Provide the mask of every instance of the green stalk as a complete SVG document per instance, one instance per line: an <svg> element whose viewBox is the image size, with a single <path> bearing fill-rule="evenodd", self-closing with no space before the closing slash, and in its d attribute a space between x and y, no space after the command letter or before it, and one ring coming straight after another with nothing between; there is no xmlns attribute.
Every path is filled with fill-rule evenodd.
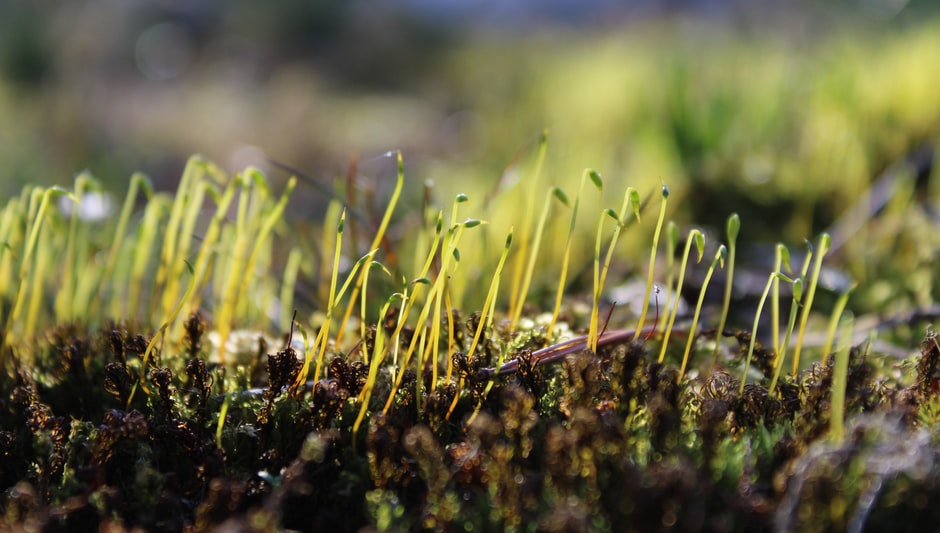
<svg viewBox="0 0 940 533"><path fill-rule="evenodd" d="M54 303L55 320L59 323L71 322L75 318L76 291L77 285L76 276L84 272L96 272L96 269L90 269L80 268L76 250L79 238L78 233L81 222L79 218L79 206L88 190L100 190L100 185L89 173L83 172L75 179L74 194L77 200L70 217L65 253L62 259L62 273ZM79 309L88 309L83 306L79 306Z"/></svg>
<svg viewBox="0 0 940 533"><path fill-rule="evenodd" d="M112 316L130 315L135 316L141 311L140 302L145 290L143 283L147 268L148 261L164 216L170 205L170 199L165 195L157 194L147 203L142 220L134 240L133 255L128 292L125 309L120 309L121 298L112 299Z"/></svg>
<svg viewBox="0 0 940 533"><path fill-rule="evenodd" d="M751 334L748 351L746 356L744 369L740 383L739 395L743 393L749 370L751 358L752 358L756 340L759 321L763 306L772 286L773 279L778 276L783 275L778 272L772 272L769 276L756 310L753 324L751 330Z"/></svg>
<svg viewBox="0 0 940 533"><path fill-rule="evenodd" d="M725 259L727 255L727 248L722 244L717 251L710 265L703 282L697 302L689 332L689 336L686 345L681 366L677 380L680 384L684 376L691 351L692 346L697 336L696 333L701 310L708 285L715 269L716 265L720 264L723 269Z"/></svg>
<svg viewBox="0 0 940 533"><path fill-rule="evenodd" d="M829 248L831 240L827 232L820 235L818 247L819 251L814 264L813 271L807 290L806 301L801 313L800 322L794 356L794 367L798 366L803 345L803 340L806 327L814 298L823 259Z"/></svg>
<svg viewBox="0 0 940 533"><path fill-rule="evenodd" d="M451 227L444 239L444 245L446 249L441 260L441 269L430 289L421 310L418 314L418 324L424 324L427 320L433 306L439 314L441 295L448 277L447 271L450 267L451 259L457 260L457 246L464 229L478 226L482 223L478 220L469 219L462 224ZM383 410L387 412L392 406L392 402L404 376L416 348L419 337L414 335L405 352L405 361L395 379L394 385ZM421 273L426 276L430 269L434 255L437 250L436 244L438 240L436 238ZM465 195L460 195L454 203L453 217L457 217L457 204L468 201ZM400 334L405 325L405 320L399 320L398 325L395 329L395 336ZM406 304L406 317L416 299L411 297ZM439 223L436 234L440 235L441 228ZM433 337L433 325L432 327L432 342L436 343L437 339ZM435 322L440 315L435 315ZM418 280L425 280L423 276Z"/></svg>
<svg viewBox="0 0 940 533"><path fill-rule="evenodd" d="M665 329L658 361L660 364L664 360L668 344L677 314L688 259L693 243L695 244L698 254L697 262L701 261L704 251L704 236L698 229L694 229L689 232L681 261L678 280L672 306L669 310L668 322Z"/></svg>
<svg viewBox="0 0 940 533"><path fill-rule="evenodd" d="M532 244L531 250L522 280L521 284L517 291L513 291L510 307L511 311L511 321L510 330L514 332L521 317L523 307L527 298L536 262L540 248L543 232L546 225L553 197L558 198L557 191L561 191L556 187L551 187L547 193L545 201L536 229Z"/></svg>
<svg viewBox="0 0 940 533"><path fill-rule="evenodd" d="M529 190L525 193L524 204L519 239L521 246L518 257L514 262L510 296L509 311L508 316L513 317L520 315L524 303L525 293L528 289L528 282L523 292L523 272L526 272L525 277L531 278L531 269L528 265L523 269L525 257L529 256L529 264L534 263L534 256L538 253L539 243L546 213L543 212L542 221L537 229L537 233L532 243L533 251L528 254L530 228L536 190L547 150L547 130L543 130L540 137L533 176L528 180ZM512 329L514 329L517 321L514 317ZM546 204L546 211L548 206L548 198Z"/></svg>
<svg viewBox="0 0 940 533"><path fill-rule="evenodd" d="M512 227L506 238L503 251L501 255L492 279L475 333L470 346L466 354L468 361L472 358L486 328L492 326L492 317L495 306L502 271L510 250L513 238ZM458 392L455 396L445 418L449 418L458 401L460 392L458 386ZM503 365L505 353L501 351L497 364L499 366ZM473 413L471 420L475 417L481 407L479 404ZM493 382L489 381L484 396L491 389ZM463 379L460 381L462 387Z"/></svg>
<svg viewBox="0 0 940 533"><path fill-rule="evenodd" d="M625 193L623 203L619 215L608 208L601 216L598 226L595 249L594 272L594 289L592 310L589 329L588 346L592 351L596 351L599 332L599 313L600 297L604 288L615 248L620 235L625 225L626 210L628 206L632 206L634 214L639 220L640 200L638 192L630 186ZM600 244L604 215L608 216L616 221L613 235L609 244L603 268L599 273L599 264Z"/></svg>
<svg viewBox="0 0 940 533"><path fill-rule="evenodd" d="M779 331L780 294L779 296L780 279L775 279L773 283L771 309L772 345L775 351L780 346ZM782 243L778 243L775 247L775 257L773 270L777 272L783 272L782 268L785 266L788 273L792 273L789 263L789 251Z"/></svg>
<svg viewBox="0 0 940 533"><path fill-rule="evenodd" d="M352 433L353 448L356 449L357 445L357 435L359 429L368 409L369 403L378 373L379 367L383 360L383 354L386 353L386 342L383 322L388 310L395 299L399 299L405 297L399 293L393 293L381 308L376 326L376 333L372 359L369 365L369 371L366 382L358 398L360 405L359 412L353 424Z"/></svg>
<svg viewBox="0 0 940 533"><path fill-rule="evenodd" d="M165 338L165 332L176 319L184 305L189 298L193 290L195 283L194 269L190 263L184 260L185 265L190 274L188 286L186 291L174 309L159 328L158 332L153 335L142 357L141 368L141 375L138 381L134 385L128 397L125 408L129 411L136 391L139 385L148 395L149 393L145 383L146 373L150 357L153 352L158 337Z"/></svg>
<svg viewBox="0 0 940 533"><path fill-rule="evenodd" d="M670 221L667 225L666 230L667 243L666 262L666 271L667 275L664 293L664 301L668 302L672 296L672 292L675 275L675 251L679 241L680 234L678 226L674 221ZM665 331L665 320L659 323L659 332Z"/></svg>
<svg viewBox="0 0 940 533"><path fill-rule="evenodd" d="M648 269L648 276L646 289L644 297L642 310L633 340L636 341L642 332L645 322L649 307L649 301L652 290L654 275L656 254L660 235L664 219L669 193L668 186L662 185L662 199L659 216L653 238Z"/></svg>
<svg viewBox="0 0 940 533"><path fill-rule="evenodd" d="M297 280L303 259L303 252L296 246L290 250L285 266L283 275L279 300L281 305L280 312L280 322L279 326L281 331L286 331L290 329L293 319L287 317L292 317L293 303Z"/></svg>
<svg viewBox="0 0 940 533"><path fill-rule="evenodd" d="M380 246L384 238L402 190L404 181L404 172L403 159L400 150L397 154L397 175L396 184L382 219L371 244L370 249L377 250ZM349 319L355 306L355 303L358 297L362 282L362 272L357 280L350 297L337 334L336 345L340 345Z"/></svg>
<svg viewBox="0 0 940 533"><path fill-rule="evenodd" d="M714 369L718 359L723 333L726 323L732 293L736 251L736 242L740 228L740 219L737 213L732 213L727 220L726 225L726 233L728 240L728 262L727 275L722 309L716 333L714 350L712 358L711 369Z"/></svg>
<svg viewBox="0 0 940 533"><path fill-rule="evenodd" d="M832 348L837 329L851 293L857 285L853 283L846 291L841 294L837 300L832 312L827 330L827 339L823 349L823 359L821 363L825 364Z"/></svg>
<svg viewBox="0 0 940 533"><path fill-rule="evenodd" d="M39 235L47 214L51 200L56 196L65 195L77 202L77 198L69 192L59 187L53 187L45 190L37 188L30 193L30 205L27 217L27 230L19 272L16 292L12 309L7 318L4 330L3 341L6 345L9 345L13 328L18 319L24 305L26 296L24 290L28 276L32 269L32 261L39 239ZM7 350L0 350L0 367L2 367L4 356Z"/></svg>
<svg viewBox="0 0 940 533"><path fill-rule="evenodd" d="M847 385L848 366L851 350L851 340L853 325L853 320L850 315L840 321L840 348L836 354L831 387L830 430L830 436L833 441L840 442L844 439L845 433L844 427L845 405L845 396Z"/></svg>
<svg viewBox="0 0 940 533"><path fill-rule="evenodd" d="M586 168L582 175L572 211L562 264L562 268L557 286L554 306L551 320L547 329L547 338L551 339L558 316L560 312L561 304L567 279L570 257L571 247L573 240L581 194L584 183L588 178L601 193L603 189L602 181L599 173L592 169ZM563 204L568 205L567 197L561 189L558 189L559 199Z"/></svg>
<svg viewBox="0 0 940 533"><path fill-rule="evenodd" d="M802 279L798 278L792 281L792 286L793 295L790 310L787 329L783 344L775 348L776 352L774 364L774 375L769 388L769 394L773 393L779 378L780 372L784 364L786 355L793 331L803 291Z"/></svg>

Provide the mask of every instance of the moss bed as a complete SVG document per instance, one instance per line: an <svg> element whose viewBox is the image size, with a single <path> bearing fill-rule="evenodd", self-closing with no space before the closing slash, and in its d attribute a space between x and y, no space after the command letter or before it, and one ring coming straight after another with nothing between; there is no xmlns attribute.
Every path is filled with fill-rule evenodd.
<svg viewBox="0 0 940 533"><path fill-rule="evenodd" d="M156 355L146 364L153 390L128 400L149 338L130 325L114 324L94 332L68 324L50 331L34 366L27 369L14 359L15 374L0 377L0 523L6 528L52 531L140 528L147 530L379 530L698 531L782 530L786 531L911 530L940 520L940 453L933 430L940 421L940 346L934 332L924 339L919 358L899 367L914 376L913 385L878 376L865 349L851 349L846 390L846 436L842 441L829 438L833 364L814 364L796 380L786 376L772 396L762 382L745 386L720 367L676 385L677 367L655 363L644 341L601 344L597 354L582 350L558 364L540 365L525 346L516 353L518 371L491 382L485 369L495 363L500 331L489 331L487 345L471 361L456 353L454 381L430 389L431 376L408 373L387 414L380 413L391 380L382 372L362 432L351 431L368 367L354 358L335 357L329 364L331 378L291 390L301 364L293 349L259 344L254 366L236 373L206 362L205 319L197 312L187 318L181 353ZM769 373L767 352L757 347L752 364ZM245 392L224 395L226 380L241 380ZM745 354L749 334L727 331ZM464 392L452 407L460 382Z"/></svg>

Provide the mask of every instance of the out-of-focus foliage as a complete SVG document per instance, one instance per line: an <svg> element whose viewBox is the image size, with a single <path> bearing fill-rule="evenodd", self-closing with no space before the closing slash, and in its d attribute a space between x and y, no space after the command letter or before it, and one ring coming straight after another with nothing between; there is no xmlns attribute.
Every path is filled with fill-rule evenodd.
<svg viewBox="0 0 940 533"><path fill-rule="evenodd" d="M0 120L13 126L0 133L0 164L4 195L16 194L22 181L66 184L75 170L89 167L106 183L123 182L133 170L146 170L157 182L176 179L187 156L197 151L233 170L274 157L325 179L341 173L350 153L367 159L391 149L404 149L406 159L444 187L489 190L547 127L553 140L544 179L564 185L590 164L609 179L647 189L664 180L680 195L692 194L700 205L686 219L719 225L729 203L750 221L748 209L787 229L787 238L798 239L830 223L874 175L924 142L936 139L940 123L940 101L933 96L940 81L940 34L928 8L912 3L893 13L887 3L868 2L866 12L832 2L801 15L721 5L711 11L694 2L670 4L654 14L620 11L602 2L573 16L561 3L545 6L540 13L509 12L499 26L478 16L462 26L455 18L463 15L410 2L384 6L355 2L284 2L275 7L248 2L142 5L99 2L61 5L15 2L0 5Z"/></svg>

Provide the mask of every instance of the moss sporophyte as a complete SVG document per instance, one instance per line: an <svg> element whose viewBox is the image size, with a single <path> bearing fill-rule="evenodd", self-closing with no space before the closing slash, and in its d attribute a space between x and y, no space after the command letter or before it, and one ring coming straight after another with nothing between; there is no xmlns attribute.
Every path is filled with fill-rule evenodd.
<svg viewBox="0 0 940 533"><path fill-rule="evenodd" d="M448 529L469 524L479 530L541 529L608 530L679 528L692 530L843 529L846 524L890 525L898 514L923 517L931 513L914 495L934 496L936 448L921 434L938 424L940 345L931 331L915 355L896 365L871 342L854 347L852 333L861 328L850 303L863 288L832 292L823 281L829 237L824 232L793 274L786 246L776 246L770 272L758 270L760 288L743 297L734 292L755 276L752 266L733 274L740 218L728 216L723 244L706 225L688 230L680 261L664 260L658 245L670 189L662 184L656 226L641 220L640 191L628 186L612 208L584 192L584 183L611 188L594 169L581 173L574 198L543 174L546 140L542 135L523 188L501 194L525 194L532 206L510 216L457 193L448 212L427 194L419 217L398 211L410 188L401 152L393 153L396 173L384 211L376 211L351 191L329 197L322 226L303 234L286 221L298 180L272 181L253 168L230 177L202 158L191 159L175 194L154 191L145 178L136 174L117 220L97 225L53 208L53 197L78 202L101 186L87 173L76 179L74 189L28 187L0 211L0 308L4 314L0 356L0 525L14 529L28 524L84 530L112 527L188 530L249 526L259 530ZM616 303L608 286L636 275L639 294ZM668 256L679 246L679 223L667 224ZM631 240L652 248L638 258L622 251ZM684 316L681 303L689 293L697 297L691 318ZM924 446L914 450L889 440L898 434ZM819 326L814 304L829 312L828 329ZM723 297L709 298L713 278L724 283ZM791 301L787 324L780 324L780 300ZM567 226L552 224L555 209L562 209ZM794 372L781 372L790 356ZM883 456L897 457L885 471ZM143 192L140 217L133 209Z"/></svg>

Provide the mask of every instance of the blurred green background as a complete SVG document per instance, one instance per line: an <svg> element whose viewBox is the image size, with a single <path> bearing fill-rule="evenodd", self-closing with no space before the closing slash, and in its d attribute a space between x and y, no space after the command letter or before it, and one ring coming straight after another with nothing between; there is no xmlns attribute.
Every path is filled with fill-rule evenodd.
<svg viewBox="0 0 940 533"><path fill-rule="evenodd" d="M199 152L232 172L249 164L262 168L279 184L288 176L269 161L287 163L325 184L347 172L348 160L382 194L394 179L394 159L383 154L401 149L408 169L405 206L418 206L425 180L434 180L437 203L446 206L457 191L483 201L499 245L522 197L556 183L572 194L585 166L598 169L606 179L604 203L616 208L623 188L632 185L646 195L666 182L672 190L670 217L684 227L692 223L719 230L730 212L738 211L745 225L742 239L759 242L781 240L794 247L823 230L868 194L870 183L895 164L916 158L905 209L924 206L920 220L930 221L938 180L930 181L932 154L940 136L940 10L933 1L869 0L820 2L648 1L451 2L284 1L35 2L0 0L0 198L18 194L24 183L70 185L74 173L87 168L120 195L132 171L145 171L162 190L174 190L187 156ZM299 189L291 205L295 217L319 221L326 201L311 185ZM544 128L549 132L549 153L537 186L520 185ZM871 274L864 238L848 266L857 280ZM917 264L929 269L936 247L918 255L918 242L910 242ZM649 245L646 238L625 243L628 255ZM889 245L875 258L902 252ZM593 243L586 237L582 251L589 255ZM907 229L920 234L931 225Z"/></svg>

